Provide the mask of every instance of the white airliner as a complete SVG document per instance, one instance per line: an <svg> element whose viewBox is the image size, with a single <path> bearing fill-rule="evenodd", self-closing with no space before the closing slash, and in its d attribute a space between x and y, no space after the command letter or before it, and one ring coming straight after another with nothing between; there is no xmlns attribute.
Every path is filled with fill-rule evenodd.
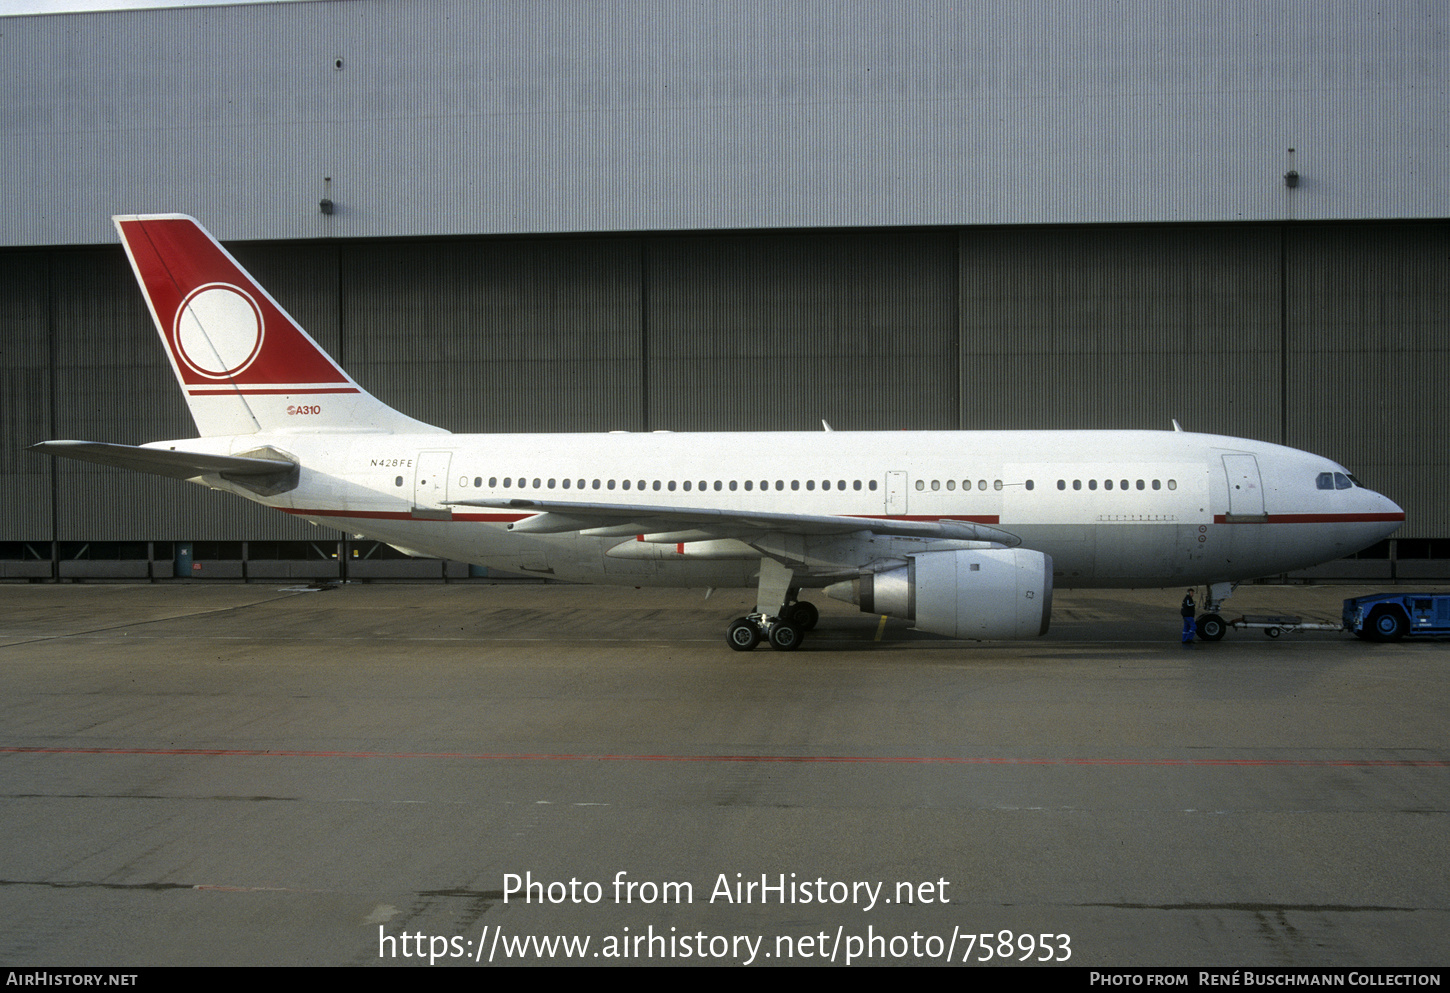
<svg viewBox="0 0 1450 993"><path fill-rule="evenodd" d="M1207 608L1214 612L1239 580L1294 570L1348 555L1391 534L1405 520L1402 509L1327 459L1274 444L1180 431L703 433L460 435L417 421L383 404L352 380L207 231L184 214L115 217L114 221L201 437L132 446L80 441L44 441L38 451L190 480L315 522L389 543L406 551L579 582L669 586L758 586L757 611L728 625L727 643L749 651L764 637L776 650L794 650L819 616L799 590L814 587L874 614L911 619L919 630L970 640L1034 637L1047 631L1054 583L1068 587L1210 587ZM1203 638L1222 637L1223 621L1213 612L1199 620Z"/></svg>

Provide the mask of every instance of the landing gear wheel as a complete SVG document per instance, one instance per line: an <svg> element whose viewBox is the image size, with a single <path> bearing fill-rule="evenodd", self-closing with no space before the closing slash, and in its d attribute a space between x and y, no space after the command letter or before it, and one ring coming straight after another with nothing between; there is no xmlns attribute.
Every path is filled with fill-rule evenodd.
<svg viewBox="0 0 1450 993"><path fill-rule="evenodd" d="M779 620L770 627L768 636L771 647L778 651L793 651L797 649L803 639L803 633L799 627L789 621Z"/></svg>
<svg viewBox="0 0 1450 993"><path fill-rule="evenodd" d="M1279 628L1273 627L1269 627L1264 630L1265 636L1271 638L1278 638L1281 632Z"/></svg>
<svg viewBox="0 0 1450 993"><path fill-rule="evenodd" d="M819 618L819 610L812 604L805 601L799 601L791 605L787 614L791 623L797 627L803 632L813 630L817 625Z"/></svg>
<svg viewBox="0 0 1450 993"><path fill-rule="evenodd" d="M1222 639L1226 633L1227 627L1224 621L1219 615L1211 613L1200 616L1196 622L1198 637L1205 642L1216 642Z"/></svg>
<svg viewBox="0 0 1450 993"><path fill-rule="evenodd" d="M731 622L727 629L727 642L734 651L746 652L754 650L761 640L760 628L753 622L743 617Z"/></svg>
<svg viewBox="0 0 1450 993"><path fill-rule="evenodd" d="M1397 610L1381 608L1371 615L1368 626L1373 638L1380 641L1398 641L1405 635L1408 625L1407 620L1403 614Z"/></svg>

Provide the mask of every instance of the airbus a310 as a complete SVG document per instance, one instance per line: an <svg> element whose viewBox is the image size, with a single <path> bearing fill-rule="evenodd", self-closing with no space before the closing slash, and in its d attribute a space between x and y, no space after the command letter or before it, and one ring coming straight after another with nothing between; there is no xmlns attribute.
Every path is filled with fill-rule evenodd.
<svg viewBox="0 0 1450 993"><path fill-rule="evenodd" d="M766 640L777 650L795 650L819 616L800 591L815 588L871 613L909 619L918 630L964 639L1029 639L1047 631L1054 587L1210 587L1201 635L1222 636L1218 606L1240 580L1294 570L1348 555L1391 534L1405 519L1402 509L1323 457L1269 443L1180 431L1142 431L454 434L397 412L368 393L326 353L198 222L184 215L117 216L114 222L201 437L134 445L54 440L33 446L42 452L189 480L312 521L422 554L578 582L651 586L757 587L756 612L728 624L726 643L743 652Z"/></svg>

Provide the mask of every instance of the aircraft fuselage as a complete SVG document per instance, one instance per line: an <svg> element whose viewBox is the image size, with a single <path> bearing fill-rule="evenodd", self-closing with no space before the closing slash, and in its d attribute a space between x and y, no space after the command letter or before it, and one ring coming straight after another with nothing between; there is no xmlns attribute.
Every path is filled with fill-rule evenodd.
<svg viewBox="0 0 1450 993"><path fill-rule="evenodd" d="M661 506L932 521L971 521L1007 532L1053 559L1055 584L1066 587L1136 587L1210 583L1282 573L1355 552L1398 528L1404 513L1385 497L1359 486L1335 489L1316 486L1321 474L1345 471L1327 459L1274 444L1185 432L1007 432L634 433L525 435L274 434L205 439L219 454L239 454L264 444L295 456L303 468L295 490L266 498L212 477L212 484L314 522L431 555L570 580L638 585L750 585L759 555L701 540L629 545L634 536L511 533L506 525L531 517L532 510L457 506L464 499L616 501Z"/></svg>

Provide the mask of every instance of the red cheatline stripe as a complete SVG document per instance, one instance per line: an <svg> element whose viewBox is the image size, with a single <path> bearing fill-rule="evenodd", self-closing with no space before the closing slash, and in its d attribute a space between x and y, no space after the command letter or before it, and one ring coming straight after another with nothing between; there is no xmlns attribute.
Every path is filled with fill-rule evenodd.
<svg viewBox="0 0 1450 993"><path fill-rule="evenodd" d="M340 509L300 508L274 508L290 514L307 517L318 516L381 519L414 520L411 512L383 511L364 511ZM914 521L968 521L977 523L994 524L999 522L998 517L989 515L973 516L957 516L946 518L935 516L899 516L861 515L862 519ZM509 522L521 520L532 515L512 513L465 513L454 509L453 520L483 521L500 521ZM679 510L687 512L692 508L680 506ZM641 534L636 540L644 540Z"/></svg>
<svg viewBox="0 0 1450 993"><path fill-rule="evenodd" d="M352 387L320 388L293 388L257 389L244 387L212 389L195 387L187 389L190 395L197 396L224 395L298 395L360 393L359 389Z"/></svg>
<svg viewBox="0 0 1450 993"><path fill-rule="evenodd" d="M1284 523L1347 523L1404 521L1406 516L1402 513L1319 514L1282 514L1268 515L1265 523L1275 524ZM1219 513L1214 519L1215 523L1227 523L1227 516Z"/></svg>
<svg viewBox="0 0 1450 993"><path fill-rule="evenodd" d="M967 522L987 524L1000 524L1000 515L951 515L945 516L939 515L845 515L863 519L876 520L902 521L939 522Z"/></svg>
<svg viewBox="0 0 1450 993"><path fill-rule="evenodd" d="M1165 767L1255 767L1450 768L1450 760L1382 759L1167 759L1057 758L1035 757L903 756L682 755L647 754L505 753L415 752L379 752L336 750L153 748L99 748L0 746L0 753L74 755L144 755L155 756L347 758L378 759L458 759L492 761L581 761L903 764Z"/></svg>
<svg viewBox="0 0 1450 993"><path fill-rule="evenodd" d="M368 519L416 520L410 512L345 510L323 509L275 508L289 514L306 517L332 517ZM455 521L471 521L510 522L522 520L531 515L506 513L463 513L454 511L451 519Z"/></svg>

